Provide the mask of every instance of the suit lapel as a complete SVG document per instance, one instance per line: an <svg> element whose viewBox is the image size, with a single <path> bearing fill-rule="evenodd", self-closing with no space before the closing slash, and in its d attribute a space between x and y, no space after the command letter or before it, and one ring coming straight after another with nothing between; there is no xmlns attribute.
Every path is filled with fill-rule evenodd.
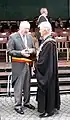
<svg viewBox="0 0 70 120"><path fill-rule="evenodd" d="M26 34L27 45L29 48L29 43L28 36Z"/></svg>
<svg viewBox="0 0 70 120"><path fill-rule="evenodd" d="M20 45L21 43L22 48L25 49L26 48L24 43L19 33L17 34L17 38L19 42ZM32 44L30 40L28 39L30 39L28 35L26 35L27 45L29 48L32 47Z"/></svg>
<svg viewBox="0 0 70 120"><path fill-rule="evenodd" d="M22 39L19 33L17 34L17 38L19 42L23 48L24 50L26 48Z"/></svg>
<svg viewBox="0 0 70 120"><path fill-rule="evenodd" d="M27 45L30 49L31 45L31 41L28 39L30 39L28 35L26 35L27 43Z"/></svg>

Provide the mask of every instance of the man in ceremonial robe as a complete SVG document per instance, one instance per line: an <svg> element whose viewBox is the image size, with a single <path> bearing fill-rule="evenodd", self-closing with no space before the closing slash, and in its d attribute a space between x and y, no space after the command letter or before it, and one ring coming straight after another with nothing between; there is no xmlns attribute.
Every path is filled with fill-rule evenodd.
<svg viewBox="0 0 70 120"><path fill-rule="evenodd" d="M51 25L49 22L43 22L38 26L40 27L40 31L41 35L43 38L43 43L40 45L39 50L37 56L36 74L38 85L37 97L38 105L38 112L40 112L40 116L39 114L40 117L50 116L52 115L60 109L60 99L59 88L58 75L57 60L56 45L56 41L52 38L51 34L52 30Z"/></svg>
<svg viewBox="0 0 70 120"><path fill-rule="evenodd" d="M47 15L48 17L48 12L47 8L41 8L40 11L41 15L38 17L37 24L39 25L41 22L48 21Z"/></svg>
<svg viewBox="0 0 70 120"><path fill-rule="evenodd" d="M14 33L10 35L9 40L7 44L7 46L8 54L11 55L12 59L12 83L14 88L14 92L15 104L14 108L16 111L17 112L21 114L24 114L22 103L22 90L24 93L24 106L30 108L30 109L34 109L34 105L33 107L29 102L30 98L30 77L31 79L30 72L30 68L31 60L29 60L30 55L31 51L30 52L29 54L30 47L31 49L34 48L34 44L31 36L28 34L30 29L30 23L27 21L22 21L20 24L18 32Z"/></svg>

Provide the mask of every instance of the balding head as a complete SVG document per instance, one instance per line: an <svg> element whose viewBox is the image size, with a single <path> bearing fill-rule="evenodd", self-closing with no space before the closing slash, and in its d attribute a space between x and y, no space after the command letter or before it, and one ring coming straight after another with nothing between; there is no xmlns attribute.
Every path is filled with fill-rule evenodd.
<svg viewBox="0 0 70 120"><path fill-rule="evenodd" d="M30 28L30 23L27 21L22 21L21 23L20 21L19 31L23 34L27 34L29 32Z"/></svg>

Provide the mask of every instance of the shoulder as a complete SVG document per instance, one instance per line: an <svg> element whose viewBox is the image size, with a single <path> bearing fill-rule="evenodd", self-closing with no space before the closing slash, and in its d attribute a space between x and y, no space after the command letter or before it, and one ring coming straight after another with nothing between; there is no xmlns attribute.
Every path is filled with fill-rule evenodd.
<svg viewBox="0 0 70 120"><path fill-rule="evenodd" d="M38 19L43 18L44 18L43 14L42 16L41 14Z"/></svg>
<svg viewBox="0 0 70 120"><path fill-rule="evenodd" d="M18 32L16 32L12 33L9 37L11 37L12 38L17 36L18 34Z"/></svg>
<svg viewBox="0 0 70 120"><path fill-rule="evenodd" d="M42 15L40 15L39 18L39 20L43 19L44 21L48 21L48 18L46 16Z"/></svg>
<svg viewBox="0 0 70 120"><path fill-rule="evenodd" d="M51 39L51 40L47 42L47 46L51 48L49 49L56 47L56 43L54 39Z"/></svg>
<svg viewBox="0 0 70 120"><path fill-rule="evenodd" d="M38 24L41 24L39 23L49 20L47 18L42 15L40 15L38 19Z"/></svg>
<svg viewBox="0 0 70 120"><path fill-rule="evenodd" d="M13 40L14 41L18 39L20 37L18 32L16 32L12 33L9 37L9 40Z"/></svg>
<svg viewBox="0 0 70 120"><path fill-rule="evenodd" d="M17 32L13 32L15 33L10 34L10 36L13 36L17 34Z"/></svg>
<svg viewBox="0 0 70 120"><path fill-rule="evenodd" d="M48 39L47 38L43 46L46 47L51 47L55 45L56 45L56 43L55 39L51 38Z"/></svg>

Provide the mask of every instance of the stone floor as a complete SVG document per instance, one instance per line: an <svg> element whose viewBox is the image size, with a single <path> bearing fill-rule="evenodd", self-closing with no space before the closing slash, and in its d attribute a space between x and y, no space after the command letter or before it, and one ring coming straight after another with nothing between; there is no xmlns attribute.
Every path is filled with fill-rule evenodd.
<svg viewBox="0 0 70 120"><path fill-rule="evenodd" d="M39 118L39 113L37 112L37 102L35 100L35 96L31 96L30 103L31 101L31 105L32 103L36 108L35 110L26 109L24 110L25 114L24 115L20 115L15 112L13 108L14 101L14 97L7 97L3 96L3 98L1 95L0 100L0 120L36 120L34 119L39 120L70 120L70 94L64 94L62 95L61 93L61 105L60 109L59 114L54 115L51 117Z"/></svg>

